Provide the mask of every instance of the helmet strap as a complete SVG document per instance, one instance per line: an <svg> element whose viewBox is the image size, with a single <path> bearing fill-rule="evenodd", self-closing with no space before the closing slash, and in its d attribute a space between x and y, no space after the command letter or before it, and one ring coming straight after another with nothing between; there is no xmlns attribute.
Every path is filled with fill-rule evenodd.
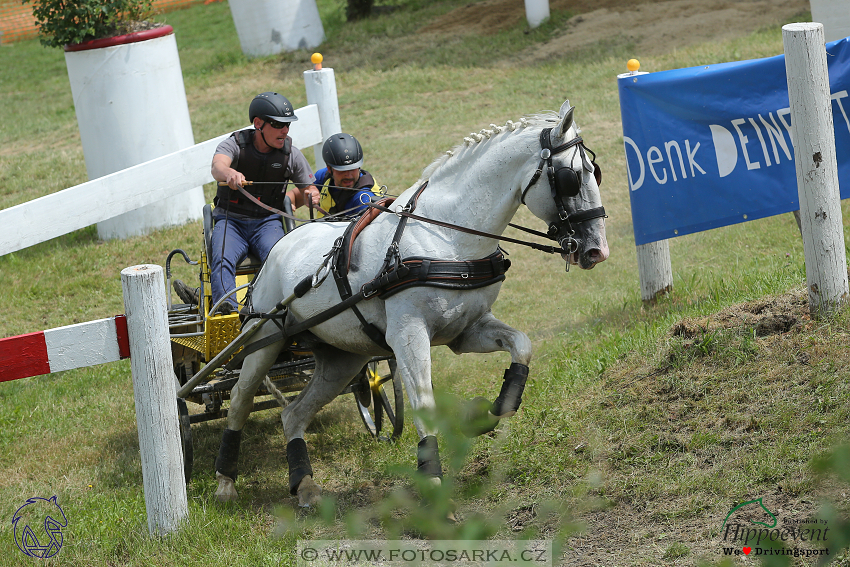
<svg viewBox="0 0 850 567"><path fill-rule="evenodd" d="M260 128L258 130L260 133L262 139L268 148L273 149L274 149L267 141L264 136L264 127L267 123L266 121L261 119L262 123Z"/></svg>

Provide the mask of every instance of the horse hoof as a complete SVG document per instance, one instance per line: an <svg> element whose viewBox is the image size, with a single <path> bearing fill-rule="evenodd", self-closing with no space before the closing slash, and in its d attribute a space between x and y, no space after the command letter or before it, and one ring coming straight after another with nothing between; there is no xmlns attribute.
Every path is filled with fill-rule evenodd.
<svg viewBox="0 0 850 567"><path fill-rule="evenodd" d="M457 510L457 503L452 499L448 499L448 510L444 519L451 524L458 524L461 523L455 513ZM437 488L441 486L443 480L439 477L432 477L426 480L433 488Z"/></svg>
<svg viewBox="0 0 850 567"><path fill-rule="evenodd" d="M216 477L218 481L218 488L215 494L216 498L219 502L226 502L238 500L238 494L235 488L234 480L231 478L216 471Z"/></svg>
<svg viewBox="0 0 850 567"><path fill-rule="evenodd" d="M498 424L500 418L492 414L491 411L493 404L485 398L481 397L476 397L465 404L461 421L462 432L468 437L475 437L493 431ZM502 417L509 417L507 414Z"/></svg>
<svg viewBox="0 0 850 567"><path fill-rule="evenodd" d="M313 480L311 476L305 476L299 484L297 489L297 493L300 507L312 507L318 505L320 501L321 489Z"/></svg>

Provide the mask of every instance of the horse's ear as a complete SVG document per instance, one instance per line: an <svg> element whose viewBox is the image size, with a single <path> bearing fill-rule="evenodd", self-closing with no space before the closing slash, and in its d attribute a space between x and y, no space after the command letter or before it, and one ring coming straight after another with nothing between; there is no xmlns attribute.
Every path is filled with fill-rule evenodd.
<svg viewBox="0 0 850 567"><path fill-rule="evenodd" d="M573 123L573 119L574 107L570 106L568 99L561 107L559 113L561 120L557 130L558 137L563 137L572 125Z"/></svg>

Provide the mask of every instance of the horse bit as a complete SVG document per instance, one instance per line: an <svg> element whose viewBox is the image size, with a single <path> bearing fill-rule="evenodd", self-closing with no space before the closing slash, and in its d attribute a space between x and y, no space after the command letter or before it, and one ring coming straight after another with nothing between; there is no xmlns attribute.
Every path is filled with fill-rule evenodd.
<svg viewBox="0 0 850 567"><path fill-rule="evenodd" d="M578 136L557 147L552 148L550 140L551 127L541 130L540 137L541 148L539 165L521 196L521 202L525 205L525 197L530 188L539 180L545 164L548 179L557 210L559 219L548 226L548 237L558 242L566 254L573 254L578 250L579 244L574 237L575 231L572 225L581 223L598 218L608 218L602 206L570 214L566 211L565 200L578 195L581 189L581 174L567 165L556 170L551 157L577 145L582 161L583 168L593 173L598 186L601 185L602 170L596 162L596 154L584 145L582 137ZM592 160L588 160L586 153L592 154ZM569 261L567 261L567 271L569 271Z"/></svg>

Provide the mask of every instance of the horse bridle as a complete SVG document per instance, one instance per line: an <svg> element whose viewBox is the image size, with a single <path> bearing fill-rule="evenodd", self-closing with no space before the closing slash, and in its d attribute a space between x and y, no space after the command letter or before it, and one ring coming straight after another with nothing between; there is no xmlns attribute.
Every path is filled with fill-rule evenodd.
<svg viewBox="0 0 850 567"><path fill-rule="evenodd" d="M568 166L554 169L553 156L576 146L582 160L582 168L593 172L597 185L601 185L601 169L595 160L596 154L584 145L582 137L578 136L552 149L550 138L551 128L546 128L540 132L540 161L537 169L521 194L521 202L525 205L525 197L530 188L539 180L545 166L553 199L557 209L559 219L548 226L548 237L558 242L565 253L572 254L578 250L579 244L574 237L575 232L573 225L599 218L608 218L602 206L569 214L565 202L568 198L577 196L581 189L581 173ZM588 160L587 153L591 154L593 160Z"/></svg>

